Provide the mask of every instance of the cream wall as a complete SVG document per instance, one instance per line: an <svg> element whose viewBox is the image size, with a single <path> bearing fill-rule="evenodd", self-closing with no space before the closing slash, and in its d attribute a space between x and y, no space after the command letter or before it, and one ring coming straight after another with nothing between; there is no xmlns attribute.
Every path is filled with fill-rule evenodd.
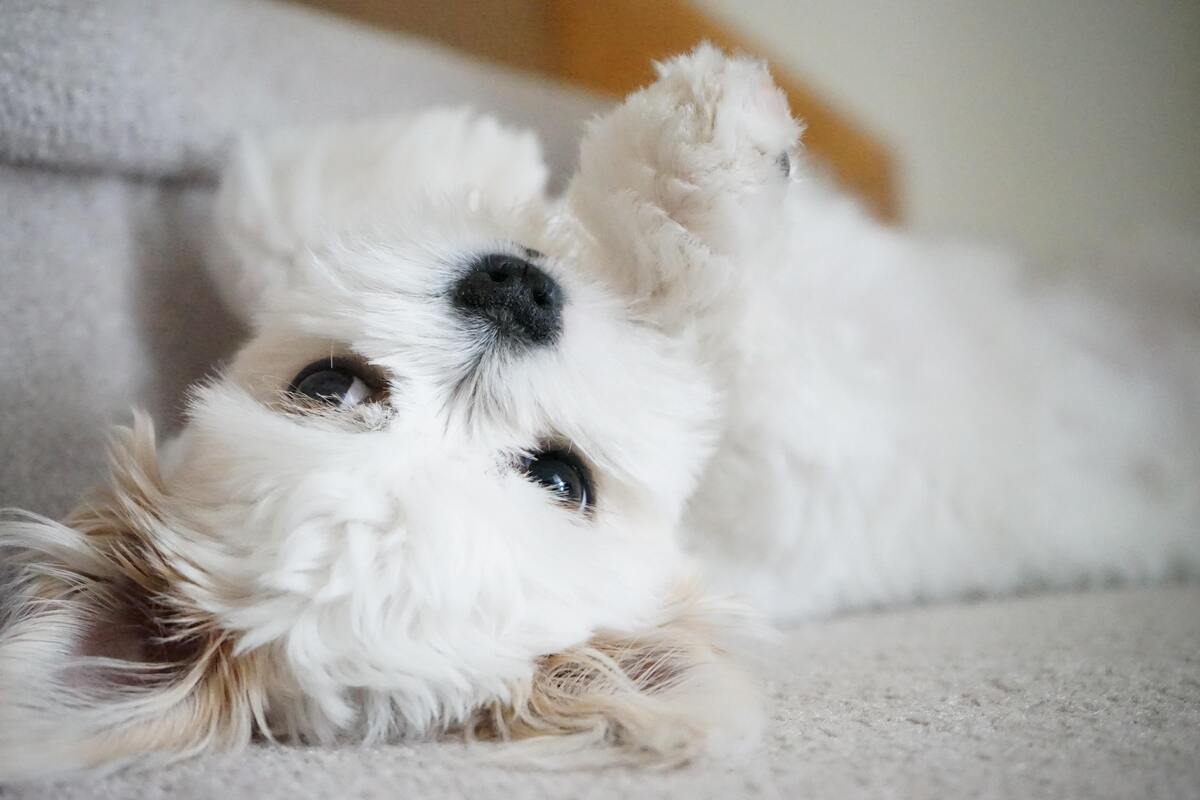
<svg viewBox="0 0 1200 800"><path fill-rule="evenodd" d="M1015 243L1042 258L1100 242L1136 224L1166 222L1200 228L1200 0L980 0L896 2L885 0L697 0L697 5L738 26L892 145L899 161L902 204L907 221L918 230L979 236Z"/></svg>

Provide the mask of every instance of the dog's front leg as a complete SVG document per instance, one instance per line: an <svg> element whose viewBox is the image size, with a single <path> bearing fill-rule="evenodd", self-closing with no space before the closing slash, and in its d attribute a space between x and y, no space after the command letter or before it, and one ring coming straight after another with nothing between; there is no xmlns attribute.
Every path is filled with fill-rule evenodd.
<svg viewBox="0 0 1200 800"><path fill-rule="evenodd" d="M637 314L671 332L694 325L708 339L728 338L729 317L739 309L743 281L753 279L753 265L780 239L784 199L800 127L790 116L785 98L760 62L729 58L707 45L659 66L659 79L593 125L582 144L580 169L568 191L568 205L585 230L585 266L628 298Z"/></svg>

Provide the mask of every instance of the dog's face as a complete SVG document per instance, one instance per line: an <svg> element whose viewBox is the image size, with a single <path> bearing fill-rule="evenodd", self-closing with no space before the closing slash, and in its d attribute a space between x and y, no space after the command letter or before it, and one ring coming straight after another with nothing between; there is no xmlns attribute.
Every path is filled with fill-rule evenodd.
<svg viewBox="0 0 1200 800"><path fill-rule="evenodd" d="M638 319L604 277L578 223L540 195L544 170L525 138L463 114L433 114L397 128L371 128L253 156L225 187L225 229L243 268L226 281L253 318L254 337L219 376L193 391L183 432L157 456L145 430L128 435L114 453L114 488L63 526L43 522L5 529L5 545L19 547L18 597L0 645L0 681L35 681L26 702L0 708L0 728L24 735L0 738L0 752L37 764L84 765L146 752L179 752L243 741L255 731L319 741L431 733L466 725L470 734L515 737L568 733L631 745L631 752L676 756L703 742L715 709L754 705L717 644L720 613L691 589L676 527L712 446L717 399L691 343ZM28 611L49 596L45 614Z"/></svg>
<svg viewBox="0 0 1200 800"><path fill-rule="evenodd" d="M529 673L533 659L585 641L598 630L629 630L655 625L682 572L675 531L685 500L708 453L713 397L681 344L629 319L618 301L572 272L569 259L523 247L484 202L476 210L432 201L406 214L403 227L346 232L311 259L258 317L258 332L218 382L199 390L165 482L194 527L218 539L221 552L234 554L218 616L245 647L275 644L301 689L336 719L350 687L368 687L399 709L406 727L419 730L464 713Z"/></svg>

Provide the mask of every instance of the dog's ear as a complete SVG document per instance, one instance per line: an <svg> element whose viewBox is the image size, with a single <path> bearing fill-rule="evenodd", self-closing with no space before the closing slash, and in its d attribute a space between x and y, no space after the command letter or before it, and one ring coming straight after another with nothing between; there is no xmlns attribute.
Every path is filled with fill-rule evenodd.
<svg viewBox="0 0 1200 800"><path fill-rule="evenodd" d="M290 285L310 264L310 254L319 254L337 236L375 227L411 223L419 228L431 204L450 204L461 214L481 207L508 209L543 204L548 173L537 137L530 131L513 129L466 109L438 109L417 115L244 137L233 149L217 195L209 265L218 287L229 306L249 322L275 292Z"/></svg>
<svg viewBox="0 0 1200 800"><path fill-rule="evenodd" d="M140 419L134 430L125 430L115 442L113 487L63 523L10 511L0 520L0 663L0 781L116 764L143 756L169 757L248 741L256 719L262 721L260 657L239 656L196 601L211 589L186 556L193 542L164 515L152 433L148 422Z"/></svg>
<svg viewBox="0 0 1200 800"><path fill-rule="evenodd" d="M583 645L539 659L533 678L514 687L511 697L483 709L465 726L468 739L517 742L517 750L538 763L574 766L611 763L680 764L702 754L727 755L753 747L762 736L763 712L758 682L744 664L749 649L761 647L773 635L764 623L741 605L702 597L695 586L688 585L669 603L661 624L630 633L600 632Z"/></svg>

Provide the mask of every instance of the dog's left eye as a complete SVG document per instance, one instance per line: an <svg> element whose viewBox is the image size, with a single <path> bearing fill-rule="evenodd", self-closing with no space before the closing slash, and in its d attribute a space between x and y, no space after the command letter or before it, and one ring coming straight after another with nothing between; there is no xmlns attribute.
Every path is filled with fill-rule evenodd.
<svg viewBox="0 0 1200 800"><path fill-rule="evenodd" d="M561 450L549 450L530 456L522 461L521 467L529 478L554 493L561 502L580 512L589 510L594 504L594 492L589 471L576 456Z"/></svg>
<svg viewBox="0 0 1200 800"><path fill-rule="evenodd" d="M289 386L290 393L338 408L350 408L373 398L380 390L379 382L361 362L341 357L333 357L311 363L298 373Z"/></svg>

